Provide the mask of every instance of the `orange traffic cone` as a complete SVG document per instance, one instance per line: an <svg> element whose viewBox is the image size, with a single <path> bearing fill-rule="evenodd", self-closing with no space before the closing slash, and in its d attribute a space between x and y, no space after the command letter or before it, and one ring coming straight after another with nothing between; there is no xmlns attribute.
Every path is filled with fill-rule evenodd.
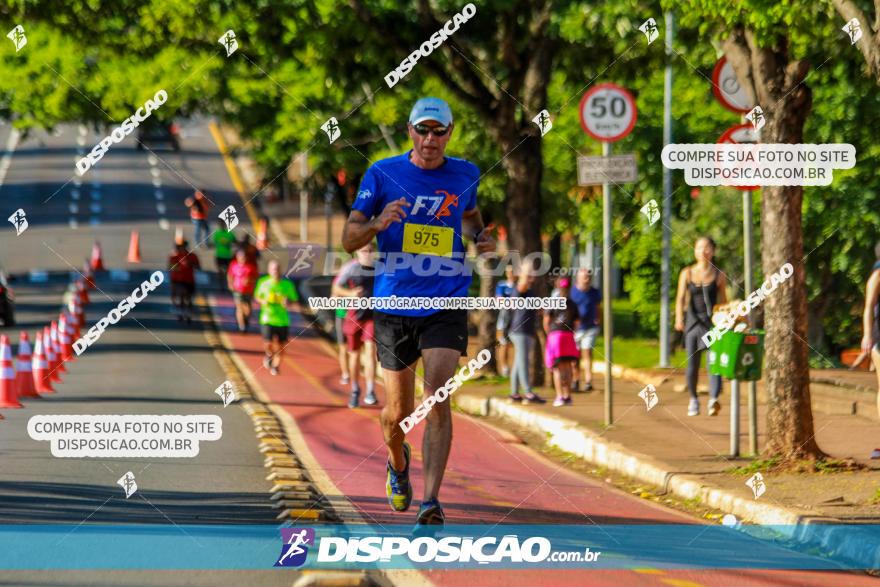
<svg viewBox="0 0 880 587"><path fill-rule="evenodd" d="M32 371L33 381L35 389L38 394L51 393L55 392L51 385L51 379L49 365L44 351L43 340L43 333L37 331L34 352L32 360Z"/></svg>
<svg viewBox="0 0 880 587"><path fill-rule="evenodd" d="M81 304L77 297L72 297L68 304L69 313L71 317L70 323L72 330L72 336L74 340L80 338L81 334L81 328L84 324L85 319Z"/></svg>
<svg viewBox="0 0 880 587"><path fill-rule="evenodd" d="M256 246L258 250L266 250L268 247L268 218L264 216L265 217L260 218L257 234Z"/></svg>
<svg viewBox="0 0 880 587"><path fill-rule="evenodd" d="M60 374L67 371L66 367L63 360L62 353L63 348L61 342L61 334L56 321L52 321L50 329L50 339L55 357L55 361L53 366L53 370Z"/></svg>
<svg viewBox="0 0 880 587"><path fill-rule="evenodd" d="M93 244L90 262L90 266L93 271L104 271L106 270L103 264L102 253L102 249L98 240Z"/></svg>
<svg viewBox="0 0 880 587"><path fill-rule="evenodd" d="M24 408L17 398L15 380L15 370L13 365L11 348L8 337L6 334L0 336L0 408Z"/></svg>
<svg viewBox="0 0 880 587"><path fill-rule="evenodd" d="M56 368L58 365L58 360L56 359L55 350L52 346L52 335L48 326L43 326L43 351L46 355L46 365L48 365L48 381L54 381L57 383L61 383L61 378Z"/></svg>
<svg viewBox="0 0 880 587"><path fill-rule="evenodd" d="M96 286L94 282L94 274L89 261L87 260L84 264L82 273L85 279L86 284L89 289L94 289Z"/></svg>
<svg viewBox="0 0 880 587"><path fill-rule="evenodd" d="M131 233L130 244L128 253L128 257L127 261L130 263L141 263L141 258L139 250L139 236L138 231L133 230Z"/></svg>
<svg viewBox="0 0 880 587"><path fill-rule="evenodd" d="M75 360L73 355L72 342L72 336L71 325L66 312L62 311L59 315L58 328L59 341L61 345L61 357L63 361L71 361Z"/></svg>
<svg viewBox="0 0 880 587"><path fill-rule="evenodd" d="M16 390L19 398L30 398L39 397L34 384L34 380L32 372L32 361L31 348L27 332L23 331L20 334L20 338L16 368Z"/></svg>
<svg viewBox="0 0 880 587"><path fill-rule="evenodd" d="M78 279L76 283L77 293L82 304L85 305L90 301L87 288L85 283L82 279Z"/></svg>

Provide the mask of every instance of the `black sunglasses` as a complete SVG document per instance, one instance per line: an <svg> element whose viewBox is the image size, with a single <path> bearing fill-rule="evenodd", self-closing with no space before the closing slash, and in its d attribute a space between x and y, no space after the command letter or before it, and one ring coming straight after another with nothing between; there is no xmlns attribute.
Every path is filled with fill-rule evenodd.
<svg viewBox="0 0 880 587"><path fill-rule="evenodd" d="M432 127L422 124L417 124L413 127L417 134L422 136L426 136L430 132L435 136L440 137L445 136L449 131L449 127L440 126L436 127Z"/></svg>

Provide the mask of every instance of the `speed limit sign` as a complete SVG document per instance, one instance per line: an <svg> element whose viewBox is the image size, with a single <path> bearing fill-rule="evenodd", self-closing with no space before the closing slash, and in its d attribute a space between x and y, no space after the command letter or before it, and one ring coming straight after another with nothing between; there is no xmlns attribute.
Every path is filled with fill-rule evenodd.
<svg viewBox="0 0 880 587"><path fill-rule="evenodd" d="M592 88L585 93L580 102L580 119L583 130L594 139L604 142L616 142L629 134L635 125L637 118L637 108L633 97L626 89L611 83L602 83Z"/></svg>

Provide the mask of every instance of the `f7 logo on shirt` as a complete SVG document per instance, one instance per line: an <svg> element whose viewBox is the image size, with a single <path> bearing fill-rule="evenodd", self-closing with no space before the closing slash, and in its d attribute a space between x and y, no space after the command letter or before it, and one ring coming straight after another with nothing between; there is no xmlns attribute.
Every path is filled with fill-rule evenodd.
<svg viewBox="0 0 880 587"><path fill-rule="evenodd" d="M429 215L433 215L437 218L451 216L450 206L458 206L458 202L459 196L450 193L445 190L436 190L435 194L444 194L441 196L417 196L411 212L412 216L416 214L424 207Z"/></svg>

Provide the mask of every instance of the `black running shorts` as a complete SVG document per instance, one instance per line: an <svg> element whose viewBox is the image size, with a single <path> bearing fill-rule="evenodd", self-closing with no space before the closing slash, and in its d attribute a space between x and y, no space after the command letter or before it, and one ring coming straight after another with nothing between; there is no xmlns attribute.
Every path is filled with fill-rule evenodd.
<svg viewBox="0 0 880 587"><path fill-rule="evenodd" d="M273 326L262 323L261 328L263 339L268 342L276 339L281 343L285 343L288 339L289 326Z"/></svg>
<svg viewBox="0 0 880 587"><path fill-rule="evenodd" d="M442 310L428 316L418 317L392 315L374 311L374 334L380 363L383 368L394 371L400 371L413 364L421 355L422 350L433 348L445 348L459 351L463 357L467 355L467 310Z"/></svg>

